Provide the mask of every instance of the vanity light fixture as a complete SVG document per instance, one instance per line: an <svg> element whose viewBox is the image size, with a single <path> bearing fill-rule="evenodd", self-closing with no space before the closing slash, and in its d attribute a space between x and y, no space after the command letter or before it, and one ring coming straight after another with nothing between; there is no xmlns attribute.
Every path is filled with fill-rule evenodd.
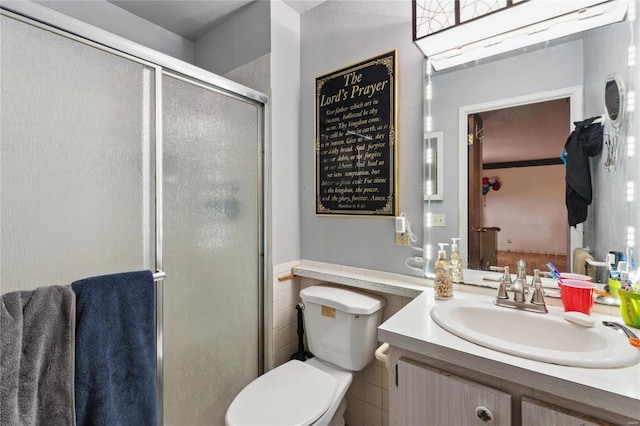
<svg viewBox="0 0 640 426"><path fill-rule="evenodd" d="M637 0L628 0L626 18L629 26L630 40L630 44L627 50L627 60L628 72L626 116L627 122L627 158L631 158L635 156L635 151L636 139L634 135L635 130L633 121L636 114L634 113L636 100L635 92L635 88L638 82L638 72L636 64L636 47L634 43L635 38L634 33L634 23L636 19L636 4ZM630 256L631 252L630 250L634 248L636 239L633 215L634 211L636 215L639 213L632 208L628 210L631 216L628 219L632 226L626 226L626 237L627 255ZM631 161L625 170L628 180L626 186L626 202L633 203L635 199L635 184L632 173L637 172L631 165Z"/></svg>
<svg viewBox="0 0 640 426"><path fill-rule="evenodd" d="M414 0L414 42L425 56L432 59L435 70L441 70L536 44L545 42L623 20L628 7L620 1L604 2L600 0L562 1L552 2L541 0L532 0L521 2L464 22L451 23L453 12L445 10L444 1L432 0ZM470 3L484 3L479 0ZM447 24L437 25L439 21Z"/></svg>
<svg viewBox="0 0 640 426"><path fill-rule="evenodd" d="M431 210L431 199L434 192L433 147L431 146L432 140L429 134L432 130L432 107L433 89L431 77L433 72L433 67L431 59L425 60L425 73L427 77L427 83L425 88L426 110L426 114L424 130L425 131L424 138L427 142L425 158L426 165L425 186L426 191L425 222L426 235L423 236L424 240L424 244L423 254L424 258L423 267L423 273L424 277L433 278L433 271L431 267L431 262L433 258L433 252L431 244L432 213Z"/></svg>

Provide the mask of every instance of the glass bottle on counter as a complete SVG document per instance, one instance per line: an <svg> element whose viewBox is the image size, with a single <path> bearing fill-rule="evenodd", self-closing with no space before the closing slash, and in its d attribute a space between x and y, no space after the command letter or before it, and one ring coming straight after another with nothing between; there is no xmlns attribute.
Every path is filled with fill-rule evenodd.
<svg viewBox="0 0 640 426"><path fill-rule="evenodd" d="M447 300L453 298L453 287L451 279L451 266L446 257L446 252L444 246L449 245L445 243L439 243L440 248L438 252L438 258L434 266L434 272L435 276L434 283L434 291L435 299L440 300Z"/></svg>

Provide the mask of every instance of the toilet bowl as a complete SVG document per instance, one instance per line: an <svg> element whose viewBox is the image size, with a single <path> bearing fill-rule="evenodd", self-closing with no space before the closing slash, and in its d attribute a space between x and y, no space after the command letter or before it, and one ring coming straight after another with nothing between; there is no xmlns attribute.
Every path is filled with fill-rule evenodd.
<svg viewBox="0 0 640 426"><path fill-rule="evenodd" d="M352 373L324 363L315 357L306 362L292 360L268 372L252 382L235 398L227 411L225 421L226 426L245 425L282 425L315 425L344 425L344 421L340 422L346 408L344 397L352 381ZM333 420L335 414L338 421Z"/></svg>
<svg viewBox="0 0 640 426"><path fill-rule="evenodd" d="M379 296L338 287L319 285L306 288L300 292L305 308L305 328L310 351L317 356L304 362L292 360L262 375L245 387L236 397L227 410L224 423L228 426L270 426L344 426L344 413L346 409L346 393L352 381L353 371L359 371L372 360L377 342L377 327L380 323L385 300Z"/></svg>

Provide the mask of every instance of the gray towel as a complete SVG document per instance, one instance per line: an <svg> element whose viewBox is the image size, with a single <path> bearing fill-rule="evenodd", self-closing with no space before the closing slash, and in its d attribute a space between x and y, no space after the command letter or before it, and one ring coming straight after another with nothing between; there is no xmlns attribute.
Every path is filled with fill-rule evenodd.
<svg viewBox="0 0 640 426"><path fill-rule="evenodd" d="M74 384L75 299L75 295L70 286L52 286L38 288L32 291L18 291L5 294L0 299L0 384L0 424L4 426L25 425L75 425Z"/></svg>

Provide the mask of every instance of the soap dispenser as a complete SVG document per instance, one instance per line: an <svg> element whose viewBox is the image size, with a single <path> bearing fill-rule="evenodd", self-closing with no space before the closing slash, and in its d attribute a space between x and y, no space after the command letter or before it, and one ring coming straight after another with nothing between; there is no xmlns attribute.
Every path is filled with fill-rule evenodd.
<svg viewBox="0 0 640 426"><path fill-rule="evenodd" d="M458 242L460 238L452 238L451 253L451 258L450 262L451 268L451 277L453 283L463 283L463 276L462 263L458 247Z"/></svg>
<svg viewBox="0 0 640 426"><path fill-rule="evenodd" d="M453 298L453 288L451 280L451 266L446 257L446 252L444 246L449 245L445 243L439 243L440 248L438 252L438 258L434 266L435 279L434 282L434 291L435 299L440 300L447 300Z"/></svg>

